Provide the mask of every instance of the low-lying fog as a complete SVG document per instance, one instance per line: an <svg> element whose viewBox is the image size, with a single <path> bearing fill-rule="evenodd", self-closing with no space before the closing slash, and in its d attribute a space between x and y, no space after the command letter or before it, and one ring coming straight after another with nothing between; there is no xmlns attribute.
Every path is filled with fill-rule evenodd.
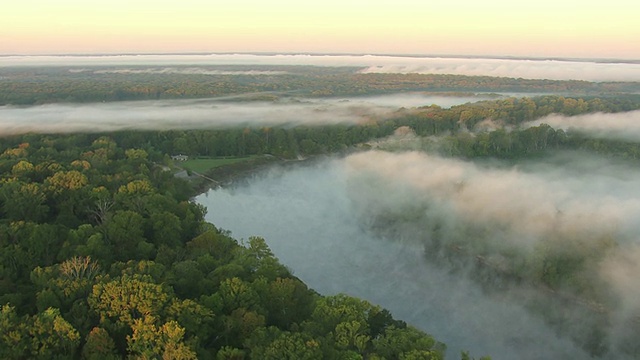
<svg viewBox="0 0 640 360"><path fill-rule="evenodd" d="M456 358L461 350L470 350L474 356L489 355L494 359L584 359L591 358L565 335L560 336L537 315L528 312L511 292L484 293L476 283L462 276L451 274L446 266L429 264L420 241L424 236L415 226L409 231L397 231L394 239L383 239L373 233L367 217L379 213L396 213L408 209L423 209L429 217L444 219L449 223L441 228L444 239L468 224L484 225L490 235L526 254L548 236L572 234L585 237L587 242L606 232L619 240L619 248L603 260L594 270L595 276L608 283L608 289L617 299L618 308L607 310L614 314L612 324L603 329L610 351L604 358L611 359L625 358L617 351L621 340L629 336L622 324L639 311L637 270L640 253L638 245L640 196L636 190L640 172L625 164L568 152L542 163L528 162L516 168L477 164L412 152L396 154L371 151L342 158L276 168L229 188L217 188L195 199L208 208L207 219L237 237L263 236L279 259L304 281L323 294L345 293L363 298L389 309L393 315L430 333L448 345L449 358ZM569 331L581 329L578 322Z"/></svg>
<svg viewBox="0 0 640 360"><path fill-rule="evenodd" d="M640 141L640 110L612 114L598 113L588 114L573 116L565 116L554 114L541 118L526 124L526 126L537 126L543 123L549 125L555 129L560 129L578 132L587 134L591 137L623 140L632 141Z"/></svg>
<svg viewBox="0 0 640 360"><path fill-rule="evenodd" d="M267 55L251 54L212 54L188 55L115 55L93 56L0 56L0 67L19 66L135 66L143 65L156 66L186 65L191 66L222 65L297 65L362 67L362 73L411 73L489 76L535 79L570 80L601 81L640 81L640 64L636 62L612 61L600 62L596 60L520 59L504 59L451 57L359 55L328 55L282 54Z"/></svg>
<svg viewBox="0 0 640 360"><path fill-rule="evenodd" d="M97 132L122 130L217 129L241 126L267 126L326 125L342 123L350 124L367 122L376 117L386 115L402 107L428 106L434 104L445 108L465 103L491 99L490 95L466 96L437 96L418 93L407 93L366 97L345 97L325 99L297 98L284 98L274 102L258 101L230 101L230 97L190 100L170 100L72 104L65 103L30 106L0 106L0 134L4 135L30 132L51 133Z"/></svg>

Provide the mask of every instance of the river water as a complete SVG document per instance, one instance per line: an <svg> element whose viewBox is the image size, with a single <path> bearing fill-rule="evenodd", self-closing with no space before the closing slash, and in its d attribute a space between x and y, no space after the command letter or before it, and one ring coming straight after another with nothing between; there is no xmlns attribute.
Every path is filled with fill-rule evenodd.
<svg viewBox="0 0 640 360"><path fill-rule="evenodd" d="M197 197L196 201L208 208L207 220L219 227L231 231L234 238L243 239L256 235L264 237L279 260L310 286L324 295L343 293L365 299L390 310L393 316L433 335L448 346L447 359L459 358L460 350L469 350L473 356L491 355L493 359L583 359L590 358L566 339L558 339L544 323L504 297L490 296L484 293L473 283L425 261L421 247L409 239L396 239L392 241L378 238L363 228L361 220L356 216L348 191L348 174L342 159L330 159L311 165L276 167L234 186L214 189Z"/></svg>

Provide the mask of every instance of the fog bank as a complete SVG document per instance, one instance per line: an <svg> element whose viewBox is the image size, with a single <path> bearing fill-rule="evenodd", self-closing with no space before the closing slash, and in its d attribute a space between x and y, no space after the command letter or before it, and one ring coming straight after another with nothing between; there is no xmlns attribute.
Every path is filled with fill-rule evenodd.
<svg viewBox="0 0 640 360"><path fill-rule="evenodd" d="M640 81L640 64L616 63L618 64L589 62L546 60L479 59L453 59L435 58L433 59L423 59L378 65L372 65L361 71L363 73L386 73L449 74L475 76L487 76L532 79L563 80L579 80L599 82L606 81Z"/></svg>
<svg viewBox="0 0 640 360"><path fill-rule="evenodd" d="M387 115L401 107L427 106L434 104L446 107L490 98L481 96L475 97L431 96L418 93L410 93L368 97L348 97L324 99L296 98L284 98L274 102L258 101L228 101L231 97L190 100L133 101L121 102L74 104L63 103L31 106L0 106L0 135L18 134L31 132L46 133L98 132L124 130L216 129L246 126L284 126L350 124L366 123L378 117Z"/></svg>
<svg viewBox="0 0 640 360"><path fill-rule="evenodd" d="M620 113L599 113L571 116L566 116L555 114L541 118L525 124L525 127L537 126L544 123L549 125L555 129L560 129L578 132L586 134L592 137L623 140L640 141L640 110Z"/></svg>
<svg viewBox="0 0 640 360"><path fill-rule="evenodd" d="M512 168L493 163L483 165L414 152L398 154L379 152L368 152L346 157L347 193L354 213L361 223L391 237L404 236L422 240L430 251L442 251L448 247L456 249L457 257L479 260L495 273L517 277L535 285L539 293L521 294L521 289L513 287L505 294L537 303L541 314L556 319L563 334L592 349L605 348L604 357L615 359L630 357L640 350L632 334L640 327L640 298L637 290L640 286L636 276L640 259L640 195L637 191L640 171L631 164L575 152L562 153L548 159L523 162ZM559 296L561 307L554 309L552 304ZM549 285L541 286L543 278Z"/></svg>
<svg viewBox="0 0 640 360"><path fill-rule="evenodd" d="M115 55L93 56L0 56L0 67L17 66L136 66L144 65L155 66L181 65L185 66L224 65L302 65L325 66L344 66L361 67L363 73L410 73L494 76L533 79L603 81L640 81L640 63L634 62L613 61L599 62L592 60L577 61L573 60L529 59L492 59L471 57L467 58L386 56L380 55L322 55L288 54L261 55L257 54L201 54L199 55Z"/></svg>
<svg viewBox="0 0 640 360"><path fill-rule="evenodd" d="M241 71L221 70L217 70L195 67L182 68L170 67L163 67L161 68L128 68L106 69L97 70L87 69L70 69L69 72L76 73L87 72L97 74L172 74L195 75L280 75L289 74L285 71L259 70L247 70Z"/></svg>

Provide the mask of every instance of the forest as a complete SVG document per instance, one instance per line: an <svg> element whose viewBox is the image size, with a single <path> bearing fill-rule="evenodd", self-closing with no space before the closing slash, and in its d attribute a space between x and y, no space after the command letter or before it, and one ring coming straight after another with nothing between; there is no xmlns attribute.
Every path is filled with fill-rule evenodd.
<svg viewBox="0 0 640 360"><path fill-rule="evenodd" d="M468 353L448 354L444 343L392 315L390 311L362 299L343 295L322 296L308 286L278 260L263 237L236 240L228 231L205 221L207 210L192 199L209 185L208 180L174 176L179 163L170 157L179 153L195 158L220 159L229 157L270 156L283 163L319 159L328 156L347 157L374 151L393 155L414 152L463 161L512 164L549 157L556 153L578 151L637 164L640 159L640 142L624 138L590 136L579 129L554 127L544 122L550 116L578 117L587 114L627 114L640 109L637 83L600 83L438 75L398 74L360 74L349 68L292 67L262 67L258 70L285 72L276 76L250 75L119 74L106 67L73 72L66 68L2 69L0 104L7 107L72 102L108 102L240 95L233 102L273 101L287 96L329 97L341 95L367 95L403 91L446 92L543 92L549 95L497 98L447 107L428 105L368 116L364 122L324 125L249 125L211 129L126 130L63 134L32 132L0 136L0 357L10 359L119 359L413 359L472 358ZM481 224L468 223L458 226L454 235L447 232L448 219L432 215L426 204L413 204L399 208L366 207L362 222L381 238L392 238L409 226L420 224L426 261L468 275L492 294L509 287L528 286L550 293L525 304L561 334L576 314L552 313L549 308L580 303L594 318L585 334L567 336L594 357L611 355L606 335L615 301L604 290L592 269L622 245L615 234L596 234L594 239L545 239L531 257L510 246L493 247L499 236ZM628 337L614 354L632 357L640 354L635 335ZM637 334L639 313L625 320L632 334ZM465 184L459 182L455 191L462 192ZM374 201L365 196L353 201ZM229 66L225 71L244 70Z"/></svg>
<svg viewBox="0 0 640 360"><path fill-rule="evenodd" d="M342 295L324 297L310 289L277 260L262 238L255 237L241 243L202 219L206 209L189 201L193 189L184 181L174 177L144 149L127 147L108 135L78 135L64 136L30 135L3 139L2 170L0 241L2 245L1 322L0 356L7 359L40 358L140 358L191 359L198 358L235 359L250 358L259 359L382 358L431 359L442 358L446 347L426 334L392 317L388 311L365 301Z"/></svg>
<svg viewBox="0 0 640 360"><path fill-rule="evenodd" d="M144 67L140 66L123 69L116 67L69 68L65 67L45 68L0 68L0 75L3 85L0 89L0 105L28 105L58 102L89 102L199 98L242 95L241 99L260 100L296 95L318 97L379 94L416 91L441 93L480 92L488 93L501 92L540 94L545 93L579 96L616 96L633 95L639 86L637 82L602 82L518 79L501 77L425 74L362 74L357 67L263 66L237 66L197 67L180 66L169 68ZM244 71L248 75L235 75Z"/></svg>

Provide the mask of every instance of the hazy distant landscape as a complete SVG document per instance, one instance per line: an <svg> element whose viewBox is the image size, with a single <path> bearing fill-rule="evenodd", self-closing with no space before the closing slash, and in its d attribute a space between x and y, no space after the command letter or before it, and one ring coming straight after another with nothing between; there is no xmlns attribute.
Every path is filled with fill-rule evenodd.
<svg viewBox="0 0 640 360"><path fill-rule="evenodd" d="M47 315L64 325L63 341L50 352L78 357L101 353L92 345L103 338L113 356L180 350L188 358L261 358L280 350L280 340L312 358L350 356L364 358L409 356L410 351L423 351L424 358L458 358L462 352L499 359L632 359L640 355L637 339L640 322L638 267L640 199L636 195L640 154L640 65L633 61L392 56L207 54L201 55L0 56L0 216L2 259L0 293L6 330L31 336ZM107 300L107 294L125 294L136 286L144 287L147 298L130 314ZM392 336L417 336L411 326L434 336L423 349L393 348L385 339ZM173 327L183 333L155 349L134 334ZM365 312L327 325L321 312L348 304ZM4 339L7 359L35 353L19 337ZM350 321L359 323L348 341L341 337ZM390 311L386 314L359 301L368 301ZM83 271L69 271L74 261ZM363 300L344 300L341 293ZM427 344L414 339L403 344ZM137 314L147 310L154 318Z"/></svg>
<svg viewBox="0 0 640 360"><path fill-rule="evenodd" d="M68 56L0 56L0 67L58 66L75 66L74 72L129 74L151 73L162 74L177 74L234 75L233 70L207 70L208 66L303 66L348 67L357 68L359 73L439 74L456 75L506 77L528 79L603 81L640 81L640 63L635 60L597 59L528 58L506 57L501 58L458 56L454 57L438 56L359 55L313 54L177 54L173 55L159 54L131 54L88 56L84 55ZM286 75L287 71L271 71L244 69L246 75ZM81 66L103 68L96 70L76 67ZM107 68L111 66L119 66L117 70Z"/></svg>
<svg viewBox="0 0 640 360"><path fill-rule="evenodd" d="M0 359L408 360L573 359L623 360L640 358L640 198L637 190L640 174L640 25L640 1L612 0L605 3L544 0L532 2L481 1L337 1L111 1L98 4L73 0L33 0L3 3L0 25Z"/></svg>

